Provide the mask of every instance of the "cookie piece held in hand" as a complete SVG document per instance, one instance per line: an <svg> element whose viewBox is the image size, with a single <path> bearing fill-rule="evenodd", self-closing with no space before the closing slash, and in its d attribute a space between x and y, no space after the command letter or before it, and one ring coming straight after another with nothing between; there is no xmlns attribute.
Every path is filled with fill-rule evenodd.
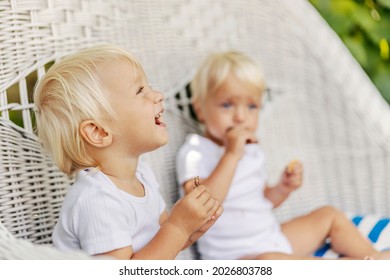
<svg viewBox="0 0 390 280"><path fill-rule="evenodd" d="M294 171L295 167L296 163L297 165L298 160L293 160L288 164L287 168L287 172L290 173L292 173Z"/></svg>

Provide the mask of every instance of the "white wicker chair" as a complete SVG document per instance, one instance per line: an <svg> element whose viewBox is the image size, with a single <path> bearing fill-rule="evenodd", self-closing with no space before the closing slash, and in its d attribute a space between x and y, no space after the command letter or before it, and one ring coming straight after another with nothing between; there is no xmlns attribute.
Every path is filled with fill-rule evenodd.
<svg viewBox="0 0 390 280"><path fill-rule="evenodd" d="M200 61L209 51L234 49L244 52L263 65L269 89L265 99L258 135L269 159L267 167L271 183L277 179L284 165L293 158L299 158L305 166L305 185L290 197L276 212L281 221L285 220L325 204L334 205L348 212L390 215L390 110L368 78L337 37L306 0L215 0L172 0L168 1L150 0L74 0L70 1L6 0L0 2L0 200L0 228L0 258L82 258L80 254L64 255L51 248L32 244L50 243L50 234L58 215L60 205L70 181L52 165L50 159L41 154L37 140L33 132L30 80L43 75L46 65L82 48L102 43L114 43L131 51L140 59L153 86L165 92L166 117L169 126L170 140L168 145L144 156L156 173L169 207L177 197L174 167L175 154L187 133L197 130L197 125L191 117L187 87ZM12 114L20 114L22 121L19 128L9 120ZM187 249L179 258L194 258L194 253ZM9 94L15 90L20 94L16 99Z"/></svg>

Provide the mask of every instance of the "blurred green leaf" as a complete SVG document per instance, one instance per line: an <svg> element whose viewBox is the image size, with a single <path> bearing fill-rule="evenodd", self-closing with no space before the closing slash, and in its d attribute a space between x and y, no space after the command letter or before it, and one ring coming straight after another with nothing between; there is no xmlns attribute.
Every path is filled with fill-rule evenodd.
<svg viewBox="0 0 390 280"><path fill-rule="evenodd" d="M373 80L376 85L378 88L378 89L382 94L386 101L390 103L390 78L389 80L390 74L390 67L383 67L373 75Z"/></svg>
<svg viewBox="0 0 390 280"><path fill-rule="evenodd" d="M364 40L362 36L357 36L353 37L343 37L343 40L348 49L350 50L353 55L364 68L368 66L369 62L367 53L363 43L363 39Z"/></svg>
<svg viewBox="0 0 390 280"><path fill-rule="evenodd" d="M372 76L383 63L383 62L378 54L379 53L378 49L375 45L369 44L365 44L366 54L367 52L368 61L366 65L364 66L362 65L364 69L369 76Z"/></svg>
<svg viewBox="0 0 390 280"><path fill-rule="evenodd" d="M329 1L321 1L327 4L322 6L325 14L328 22L335 31L339 34L349 33L354 27L354 23L350 15L351 15L356 8L356 4L351 0L340 1L338 0L333 0Z"/></svg>
<svg viewBox="0 0 390 280"><path fill-rule="evenodd" d="M356 9L356 8L360 6L357 4L352 0L341 0L343 1L337 0L331 0L330 2L330 6L332 10L333 11L337 11L337 13L341 14L348 15Z"/></svg>
<svg viewBox="0 0 390 280"><path fill-rule="evenodd" d="M378 4L379 4L385 7L390 9L390 0L377 0Z"/></svg>
<svg viewBox="0 0 390 280"><path fill-rule="evenodd" d="M374 20L371 15L369 9L363 6L357 6L352 15L353 21L355 22L361 27L365 30L369 32L374 29L377 24L378 24L377 21Z"/></svg>
<svg viewBox="0 0 390 280"><path fill-rule="evenodd" d="M384 38L388 41L390 41L390 19L384 19L379 22L374 23L374 24L363 26L363 27L371 41L377 45L379 45L380 41Z"/></svg>
<svg viewBox="0 0 390 280"><path fill-rule="evenodd" d="M380 50L380 57L384 60L388 60L389 58L389 45L388 41L384 38L382 38L379 44Z"/></svg>
<svg viewBox="0 0 390 280"><path fill-rule="evenodd" d="M308 0L313 4L328 23L340 37L355 58L366 72L386 100L390 103L390 63L389 59L390 29L390 0Z"/></svg>
<svg viewBox="0 0 390 280"><path fill-rule="evenodd" d="M354 27L354 22L349 18L342 17L335 15L333 15L329 17L330 22L329 23L332 28L339 34L343 34L351 32L351 31Z"/></svg>

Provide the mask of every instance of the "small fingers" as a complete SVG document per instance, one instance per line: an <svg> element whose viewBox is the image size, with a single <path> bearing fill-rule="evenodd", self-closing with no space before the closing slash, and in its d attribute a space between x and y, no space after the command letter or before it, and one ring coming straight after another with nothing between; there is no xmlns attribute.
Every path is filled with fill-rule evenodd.
<svg viewBox="0 0 390 280"><path fill-rule="evenodd" d="M193 188L193 190L188 194L195 197L196 198L197 198L203 194L205 192L207 192L207 187L206 189L205 185L200 185L197 187Z"/></svg>
<svg viewBox="0 0 390 280"><path fill-rule="evenodd" d="M283 181L285 185L289 188L291 188L295 189L301 186L303 181L301 176L297 177L291 177L287 178Z"/></svg>
<svg viewBox="0 0 390 280"><path fill-rule="evenodd" d="M219 202L220 201L215 200L214 206L213 207L210 211L208 220L212 220L216 219L221 215L223 211L223 207L222 206Z"/></svg>
<svg viewBox="0 0 390 280"><path fill-rule="evenodd" d="M287 174L298 173L302 172L302 163L298 160L291 160L286 169Z"/></svg>
<svg viewBox="0 0 390 280"><path fill-rule="evenodd" d="M287 173L290 174L294 171L296 163L297 163L297 160L294 160L290 161L290 162L287 167Z"/></svg>
<svg viewBox="0 0 390 280"><path fill-rule="evenodd" d="M208 191L206 191L196 198L199 200L200 204L204 206L207 210L212 207L214 198L211 195ZM211 207L210 205L211 202ZM208 207L210 208L207 208Z"/></svg>

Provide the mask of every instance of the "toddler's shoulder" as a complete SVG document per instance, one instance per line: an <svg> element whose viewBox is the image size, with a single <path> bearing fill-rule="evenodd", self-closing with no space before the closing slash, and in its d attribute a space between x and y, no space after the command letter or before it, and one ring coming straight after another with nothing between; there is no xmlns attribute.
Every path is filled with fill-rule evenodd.
<svg viewBox="0 0 390 280"><path fill-rule="evenodd" d="M70 188L66 197L64 203L71 204L76 207L91 207L96 204L105 203L108 201L118 200L120 195L117 189L113 184L103 173L98 170L92 169L85 169L87 170L80 171L77 175L74 183Z"/></svg>
<svg viewBox="0 0 390 280"><path fill-rule="evenodd" d="M218 146L206 137L196 134L189 134L182 145L179 150L179 153L185 151L183 152L196 151L206 151L216 149L218 149Z"/></svg>

